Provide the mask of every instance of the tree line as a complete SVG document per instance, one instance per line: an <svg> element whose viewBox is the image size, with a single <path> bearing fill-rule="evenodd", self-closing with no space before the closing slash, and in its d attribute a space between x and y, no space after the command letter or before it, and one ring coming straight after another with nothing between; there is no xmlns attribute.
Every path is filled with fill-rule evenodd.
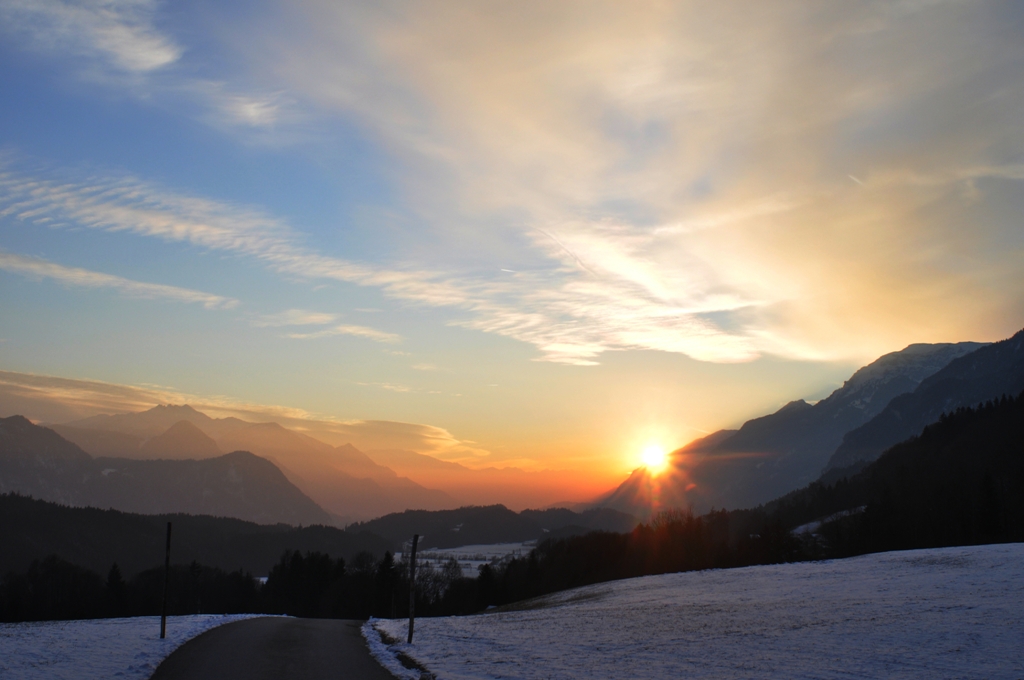
<svg viewBox="0 0 1024 680"><path fill-rule="evenodd" d="M531 596L595 582L670 571L724 567L796 559L798 542L779 526L764 526L758 535L749 536L732 546L728 534L729 513L721 512L700 518L686 512L666 513L629 533L598 532L566 539L547 539L526 556L483 565L475 575L467 576L453 557L442 563L418 562L416 576L416 612L422 616L468 614ZM349 561L320 552L285 551L263 583L243 569L230 572L196 563L171 566L168 611L172 615L207 613L265 613L320 618L408 617L409 591L408 562L387 552L379 559L365 550ZM28 621L152 615L160 614L164 567L147 569L126 580L115 563L105 577L55 556L33 562L24 574L9 573L0 580L0 621Z"/></svg>

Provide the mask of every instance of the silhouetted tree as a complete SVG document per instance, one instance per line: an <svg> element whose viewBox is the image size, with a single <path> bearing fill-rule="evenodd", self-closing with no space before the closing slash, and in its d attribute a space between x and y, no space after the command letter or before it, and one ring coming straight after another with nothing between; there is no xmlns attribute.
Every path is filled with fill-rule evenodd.
<svg viewBox="0 0 1024 680"><path fill-rule="evenodd" d="M125 615L127 602L126 597L126 585L121 572L116 562L112 564L107 576L104 595L107 603L107 612L108 616L117 617Z"/></svg>

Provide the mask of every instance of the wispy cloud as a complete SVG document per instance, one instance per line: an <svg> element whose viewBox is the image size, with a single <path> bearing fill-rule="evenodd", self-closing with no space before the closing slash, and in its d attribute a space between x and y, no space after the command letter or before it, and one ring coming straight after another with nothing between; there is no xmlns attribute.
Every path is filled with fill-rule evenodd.
<svg viewBox="0 0 1024 680"><path fill-rule="evenodd" d="M198 103L203 112L198 117L215 125L245 129L267 129L296 114L294 103L280 91L263 91L230 83L223 78L201 76L206 60L188 58L188 49L158 26L158 13L168 5L154 0L0 0L0 27L8 34L20 37L32 48L68 60L83 79L128 93L147 101L161 103L181 113Z"/></svg>
<svg viewBox="0 0 1024 680"><path fill-rule="evenodd" d="M110 288L130 297L171 300L181 302L201 304L208 309L229 309L237 306L238 300L189 289L166 285L142 282L104 273L78 268L68 267L44 260L0 251L0 270L38 279L51 279L69 286L92 288Z"/></svg>
<svg viewBox="0 0 1024 680"><path fill-rule="evenodd" d="M152 0L87 0L80 2L64 2L60 0L1 0L0 14L9 30L24 33L35 47L54 52L69 52L82 56L99 58L115 68L126 72L140 74L156 70L176 62L182 56L182 48L172 39L156 30L153 21L158 4Z"/></svg>
<svg viewBox="0 0 1024 680"><path fill-rule="evenodd" d="M402 339L399 335L364 326L343 324L319 331L304 333L288 333L287 337L295 339L313 339L336 336L353 336L365 338L378 342L387 343L398 343Z"/></svg>
<svg viewBox="0 0 1024 680"><path fill-rule="evenodd" d="M339 319L337 314L298 309L290 309L276 314L264 315L253 320L253 325L263 327L300 326L311 325L327 325Z"/></svg>
<svg viewBox="0 0 1024 680"><path fill-rule="evenodd" d="M722 362L745 361L765 352L804 357L842 356L847 351L782 317L810 299L801 276L809 270L818 273L816 260L806 260L806 247L817 249L818 257L841 258L852 250L822 241L827 232L800 237L807 225L830 218L821 214L823 196L834 202L845 191L840 186L783 198L776 196L678 222L644 227L613 221L564 221L533 233L533 246L547 261L544 267L493 277L355 262L322 254L303 245L303 237L281 220L258 209L178 194L131 178L94 179L90 182L54 181L20 173L9 164L0 173L0 216L49 226L72 225L150 237L255 258L274 271L290 277L333 280L381 289L390 297L419 304L467 311L468 317L452 319L453 324L534 344L544 360L581 365L593 365L605 351L637 349L681 353L702 360ZM867 175L864 188L846 181L847 192L912 183L940 193L966 179L1000 178L1017 182L1018 166L993 166L926 175L905 174ZM316 331L289 334L298 340L350 334L382 342L398 342L399 336L362 325L342 324ZM293 310L253 322L268 325L330 325L338 319L330 314ZM816 282L822 291L833 285L851 286L835 277L841 273L863 286L866 296L875 296L872 280L848 270L857 260L844 259ZM758 233L786 235L783 240L724 251L721 237L759 241ZM855 219L878 222L879 216L868 211ZM787 251L784 246L795 237L807 242ZM865 261L876 260L886 252L876 249ZM845 346L865 347L862 338Z"/></svg>
<svg viewBox="0 0 1024 680"><path fill-rule="evenodd" d="M408 393L414 391L410 387L398 384L385 382L359 382L358 385L366 387L374 387L388 391L403 393Z"/></svg>
<svg viewBox="0 0 1024 680"><path fill-rule="evenodd" d="M180 78L160 86L166 89L166 93L195 99L205 103L209 112L202 117L214 126L253 129L264 129L271 128L284 121L293 121L301 118L296 109L296 104L282 92L247 91L222 80L191 78Z"/></svg>
<svg viewBox="0 0 1024 680"><path fill-rule="evenodd" d="M545 360L587 365L616 350L666 350L709 361L745 361L765 352L803 358L870 357L909 341L998 334L1021 313L1020 234L1014 194L995 185L1022 179L1024 75L1006 66L1024 59L1024 40L999 25L1000 12L969 3L848 3L825 9L783 0L759 3L756 12L739 3L592 3L522 2L513 13L494 5L439 1L354 3L304 0L287 23L247 31L233 42L259 90L190 82L226 119L267 126L301 102L302 114L355 123L386 148L403 205L429 226L419 238L439 240L420 261L407 259L417 244L404 244L402 261L357 262L312 248L289 224L259 209L188 196L126 177L60 182L10 171L1 178L5 215L131 233L251 257L285 276L377 287L392 299L451 310L450 323L531 343ZM466 252L464 234L475 227L477 252ZM486 264L476 271L459 264L470 260Z"/></svg>
<svg viewBox="0 0 1024 680"><path fill-rule="evenodd" d="M826 9L783 0L760 2L754 12L744 3L588 3L521 2L513 13L498 6L449 2L382 2L343 8L325 0L307 0L292 33L276 31L265 74L308 102L362 122L405 164L395 174L406 189L405 199L438 225L433 237L451 223L450 247L455 249L467 222L494 233L494 269L512 263L498 251L524 234L544 257L500 285L492 279L465 303L474 312L464 325L529 341L557 360L584 364L611 349L663 349L711 360L740 360L768 352L807 358L865 357L916 337L939 339L1006 332L1006 318L1019 318L1024 287L1016 273L1020 248L1019 205L993 183L1020 180L1019 160L1024 151L1024 75L1008 66L1024 59L1017 10L962 2L847 3ZM990 299L984 312L973 301Z"/></svg>
<svg viewBox="0 0 1024 680"><path fill-rule="evenodd" d="M686 289L668 294L668 285L646 273L634 242L631 255L624 255L623 245L593 238L584 225L562 224L561 238L582 254L570 256L563 248L553 245L547 269L514 277L491 278L358 263L321 254L302 245L302 237L282 221L257 209L177 194L131 178L96 180L86 183L48 180L22 174L9 166L0 173L0 216L28 222L46 221L47 226L73 225L113 232L124 232L257 258L276 272L306 279L329 279L379 288L394 298L437 307L451 307L468 311L472 318L452 323L511 337L538 346L546 360L587 365L605 350L654 349L685 352L701 359L733 361L750 358L755 351L743 337L731 335L695 315L705 311L752 304L724 295L702 300L703 291ZM330 329L291 336L306 339L336 335L356 335L384 342L395 342L398 336L358 325L340 325ZM566 257L587 257L590 269L565 268Z"/></svg>

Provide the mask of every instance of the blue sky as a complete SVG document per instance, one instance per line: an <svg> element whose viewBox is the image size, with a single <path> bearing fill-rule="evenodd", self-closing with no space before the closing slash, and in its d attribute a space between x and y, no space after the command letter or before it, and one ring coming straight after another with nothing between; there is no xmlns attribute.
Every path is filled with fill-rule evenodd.
<svg viewBox="0 0 1024 680"><path fill-rule="evenodd" d="M0 54L0 370L54 378L52 400L67 399L67 379L146 390L152 399L182 397L214 407L346 423L382 421L444 434L408 445L475 465L491 464L599 470L608 480L630 469L649 440L671 447L799 398L824 396L860 365L913 342L1000 339L1024 326L1024 190L1024 45L1021 10L1010 2L853 2L824 8L800 3L588 3L165 3L148 0L2 0ZM74 412L111 407L81 397Z"/></svg>

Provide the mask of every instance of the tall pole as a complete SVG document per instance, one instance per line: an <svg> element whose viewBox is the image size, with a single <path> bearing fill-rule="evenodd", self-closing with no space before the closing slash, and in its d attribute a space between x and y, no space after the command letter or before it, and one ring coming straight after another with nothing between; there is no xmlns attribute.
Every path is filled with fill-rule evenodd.
<svg viewBox="0 0 1024 680"><path fill-rule="evenodd" d="M412 544L410 563L410 591L409 614L409 621L408 644L412 643L413 639L415 610L415 580L416 558L416 553L419 535L414 533Z"/></svg>
<svg viewBox="0 0 1024 680"><path fill-rule="evenodd" d="M169 582L170 554L171 538L172 524L169 520L167 523L165 561L165 575L162 602L160 638L164 640L166 631L167 605Z"/></svg>

